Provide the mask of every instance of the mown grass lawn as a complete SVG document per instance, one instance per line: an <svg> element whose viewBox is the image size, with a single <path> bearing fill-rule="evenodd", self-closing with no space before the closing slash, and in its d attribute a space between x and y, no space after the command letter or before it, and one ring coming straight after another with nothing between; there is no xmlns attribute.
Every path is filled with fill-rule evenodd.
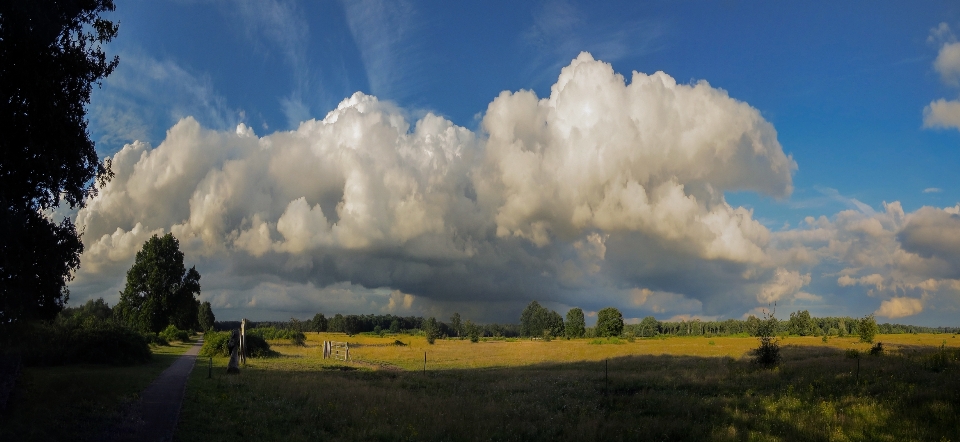
<svg viewBox="0 0 960 442"><path fill-rule="evenodd" d="M272 342L281 357L251 360L239 375L225 375L226 358L213 358L213 377L208 379L208 360L199 361L190 378L176 438L185 441L237 440L589 440L956 440L960 430L960 379L957 375L959 340L949 335L881 335L886 350L883 356L863 356L851 359L848 350L867 351L870 346L848 338L834 338L825 343L818 338L787 338L783 343L784 364L775 370L762 369L751 363L745 353L758 344L755 338L676 338L596 343L586 340L472 342L446 339L429 346L422 338L407 336L386 337L309 334L306 348ZM345 363L321 359L320 344L323 340L349 341L354 362ZM947 364L939 363L938 354L946 355ZM423 369L424 350L427 354L426 373Z"/></svg>
<svg viewBox="0 0 960 442"><path fill-rule="evenodd" d="M123 366L80 364L49 367L28 367L24 368L15 394L5 414L0 417L0 441L53 441L100 440L125 406L138 399L138 394L177 358L193 344L173 343L169 346L150 347L153 355L150 362L141 365Z"/></svg>

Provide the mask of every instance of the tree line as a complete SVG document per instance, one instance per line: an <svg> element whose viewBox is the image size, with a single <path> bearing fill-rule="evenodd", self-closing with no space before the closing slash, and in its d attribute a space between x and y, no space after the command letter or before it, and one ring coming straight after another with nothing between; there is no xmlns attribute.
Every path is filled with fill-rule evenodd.
<svg viewBox="0 0 960 442"><path fill-rule="evenodd" d="M316 313L312 319L304 320L248 322L251 327L269 327L307 332L342 332L350 335L362 333L394 333L423 334L436 338L509 337L564 338L687 336L758 336L763 333L778 335L813 336L858 336L860 324L866 318L875 323L871 314L864 318L842 317L813 317L807 309L790 313L788 318L780 320L772 316L766 320L750 315L745 320L729 319L718 321L704 321L697 319L686 321L660 321L651 315L634 324L625 324L620 309L609 307L597 311L597 324L592 327L585 327L585 313L580 307L571 308L564 316L543 306L538 301L532 301L521 313L518 324L498 323L482 324L463 319L459 313L455 313L447 323L432 317L381 315L349 315L337 314L328 318L322 313ZM959 327L931 327L886 323L879 323L876 332L883 334L922 333L958 333ZM215 330L239 329L239 321L222 321L215 324Z"/></svg>

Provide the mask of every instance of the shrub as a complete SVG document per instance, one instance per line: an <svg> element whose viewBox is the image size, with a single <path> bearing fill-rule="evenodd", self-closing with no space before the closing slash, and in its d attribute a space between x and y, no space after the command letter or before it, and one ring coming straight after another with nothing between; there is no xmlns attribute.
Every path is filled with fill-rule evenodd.
<svg viewBox="0 0 960 442"><path fill-rule="evenodd" d="M175 325L170 324L162 331L157 335L167 341L174 341L189 342L189 332L185 330L179 330Z"/></svg>
<svg viewBox="0 0 960 442"><path fill-rule="evenodd" d="M857 329L861 342L872 343L875 336L879 331L879 328L872 314L866 316L860 320L859 319Z"/></svg>
<svg viewBox="0 0 960 442"><path fill-rule="evenodd" d="M161 337L155 333L149 332L142 334L149 345L164 346L170 346L169 342L165 338Z"/></svg>
<svg viewBox="0 0 960 442"><path fill-rule="evenodd" d="M435 339L438 337L439 331L439 325L434 317L429 317L424 323L423 327L423 331L426 337L427 342L431 345L435 343Z"/></svg>
<svg viewBox="0 0 960 442"><path fill-rule="evenodd" d="M208 331L204 336L204 342L198 355L202 357L223 356L229 356L229 352L227 348L227 343L230 337L230 332L222 332ZM248 333L248 339L250 336Z"/></svg>
<svg viewBox="0 0 960 442"><path fill-rule="evenodd" d="M884 350L881 342L877 342L876 344L872 346L869 352L870 355L877 356L882 355Z"/></svg>
<svg viewBox="0 0 960 442"><path fill-rule="evenodd" d="M772 367L778 365L782 360L779 343L775 335L778 322L775 317L773 312L769 313L765 313L765 319L758 324L757 331L757 336L761 346L751 351L753 358L753 362L764 367Z"/></svg>
<svg viewBox="0 0 960 442"><path fill-rule="evenodd" d="M199 356L206 357L216 356L229 357L230 353L227 345L230 338L231 332L208 332L204 338L204 343L199 353ZM278 355L275 351L271 350L269 345L264 339L257 335L249 333L246 333L247 356L259 358L264 357L270 357Z"/></svg>
<svg viewBox="0 0 960 442"><path fill-rule="evenodd" d="M306 339L304 333L300 332L293 332L290 337L290 341L292 345L299 346L303 347L306 346ZM249 339L248 342L249 344Z"/></svg>
<svg viewBox="0 0 960 442"><path fill-rule="evenodd" d="M22 341L21 354L24 362L28 365L59 365L73 363L84 363L126 365L146 362L151 359L151 353L146 338L137 331L112 321L85 321L82 325L72 326L68 324L42 323L33 324L31 328Z"/></svg>

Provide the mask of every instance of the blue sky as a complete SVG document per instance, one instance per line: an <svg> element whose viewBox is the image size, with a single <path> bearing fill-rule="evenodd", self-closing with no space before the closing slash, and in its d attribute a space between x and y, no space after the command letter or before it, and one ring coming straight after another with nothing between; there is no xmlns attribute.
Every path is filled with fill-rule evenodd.
<svg viewBox="0 0 960 442"><path fill-rule="evenodd" d="M498 291L498 284L470 296L443 295L457 284L434 288L423 280L372 278L349 271L322 271L328 246L312 248L308 272L280 270L235 286L231 281L246 260L235 240L247 228L262 220L273 241L292 238L276 229L297 193L268 211L227 207L220 223L222 252L197 252L198 267L208 278L203 291L228 317L245 314L281 318L318 311L405 311L442 316L461 309L481 320L508 320L534 297L559 310L576 305L592 311L611 303L627 311L627 317L738 317L764 304L760 299L777 300L821 314L838 311L850 315L892 313L891 321L954 325L960 290L944 288L958 280L956 256L925 249L909 237L931 205L947 215L945 237L953 233L949 209L960 202L960 132L957 123L925 124L925 110L934 100L956 100L960 92L948 53L960 29L960 5L950 2L785 4L765 2L610 2L600 5L572 2L323 2L225 1L120 1L110 17L120 22L120 34L107 50L120 56L120 68L95 91L90 107L90 131L102 155L117 156L139 139L138 156L159 149L164 141L173 149L178 121L191 116L202 132L239 133L238 123L262 139L292 131L309 138L300 122L323 119L355 91L378 100L377 111L403 119L411 128L433 115L477 137L463 149L491 159L496 129L485 117L503 91L531 90L540 98L549 97L563 70L584 51L630 81L634 71L649 75L661 70L683 87L703 83L750 107L775 130L777 146L766 146L793 159L797 168L778 178L793 191L786 193L759 184L747 176L710 181L730 207L752 210L750 217L768 230L754 241L765 255L755 259L699 252L676 257L685 269L724 268L700 277L655 270L633 274L616 268L643 267L650 256L626 256L616 263L602 254L596 279L575 284L535 282L565 255L578 255L593 235L620 235L623 231L598 221L572 234L555 220L505 222L510 192L500 194L506 204L487 213L491 226L475 237L461 233L467 228L445 216L443 226L477 241L485 234L494 248L515 247L538 262L529 274L505 272L501 267L466 260L487 278L521 281L527 292ZM191 196L180 195L183 213L142 212L111 216L106 195L84 241L99 240L104 259L91 255L72 290L76 299L113 295L133 255L114 238L108 247L101 234L126 234L138 240L150 232L171 231L200 216ZM825 218L842 243L844 211L852 210L865 220L891 213L884 204L898 202L906 217L878 221L886 232L875 246L898 256L913 253L938 269L919 271L900 258L871 264L804 242L819 257L793 262L780 257L792 232L816 230L805 218ZM437 267L408 253L411 239L386 247L347 248L369 260L393 255L401 267L415 261L437 272ZM752 275L719 291L756 292L756 298L730 300L684 281L698 277L730 279L729 272ZM307 207L322 207L328 226L336 225L338 196L318 196L318 185L302 191ZM673 241L661 230L632 227L638 243ZM225 140L224 153L210 168L224 172L229 161L244 157ZM786 282L795 273L793 288L764 297L764 288ZM522 225L548 225L549 245ZM212 180L209 171L198 173L192 196ZM266 256L298 253L276 248L253 259L264 268ZM839 282L882 274L883 284ZM209 137L189 144L200 159ZM471 186L480 186L478 165L473 165ZM687 197L698 184L684 181L677 169ZM654 183L638 181L652 199ZM717 213L701 196L703 214ZM680 243L661 245L667 250L685 249ZM176 198L163 192L144 198ZM213 227L191 231L200 238Z"/></svg>

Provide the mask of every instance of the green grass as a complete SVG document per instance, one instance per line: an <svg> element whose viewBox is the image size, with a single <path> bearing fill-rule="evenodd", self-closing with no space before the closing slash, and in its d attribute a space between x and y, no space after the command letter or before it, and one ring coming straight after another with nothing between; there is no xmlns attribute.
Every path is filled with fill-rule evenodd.
<svg viewBox="0 0 960 442"><path fill-rule="evenodd" d="M173 344L169 346L151 347L153 356L150 362L141 365L119 366L82 364L48 367L24 367L17 390L6 412L0 419L0 441L15 441L99 440L105 431L120 415L123 408L138 398L138 394L178 357L188 349L190 344Z"/></svg>
<svg viewBox="0 0 960 442"><path fill-rule="evenodd" d="M428 346L411 337L399 337L409 346L380 346L372 339L351 337L351 353L361 362L345 363L319 359L319 341L311 337L307 348L273 344L280 358L252 359L239 375L225 375L226 358L214 358L213 379L207 379L207 360L197 364L189 382L176 438L183 441L248 440L740 440L892 441L955 440L960 431L960 383L957 347L938 347L888 343L885 356L861 356L859 374L854 359L847 358L843 349L860 344L831 341L831 345L813 345L821 340L788 339L783 349L784 365L774 370L761 369L742 356L703 356L730 350L741 338L687 339L666 339L653 348L643 342L596 346L586 340L506 343L501 342L437 341L439 346ZM424 350L438 359L428 361L426 374L421 371ZM693 355L663 352L672 343ZM476 361L493 355L505 355L506 361Z"/></svg>

